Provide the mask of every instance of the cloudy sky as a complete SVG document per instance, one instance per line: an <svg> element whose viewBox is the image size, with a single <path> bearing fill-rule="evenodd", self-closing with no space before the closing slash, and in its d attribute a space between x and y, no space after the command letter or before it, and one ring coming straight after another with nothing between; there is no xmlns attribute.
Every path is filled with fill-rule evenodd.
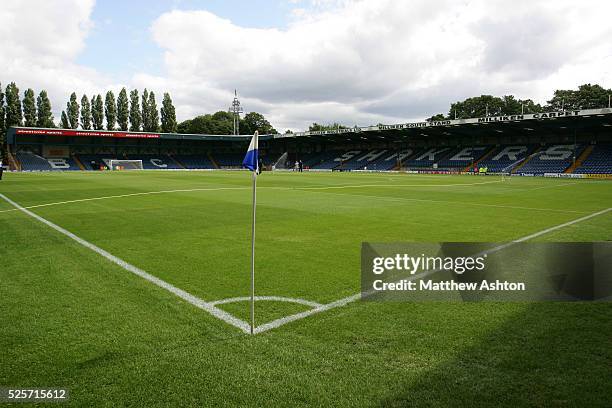
<svg viewBox="0 0 612 408"><path fill-rule="evenodd" d="M174 99L179 120L228 108L236 87L246 111L263 112L277 129L303 130L313 121L363 125L419 120L448 109L450 102L485 93L510 94L544 103L556 88L574 88L581 83L597 83L612 88L612 27L608 22L612 11L612 2L605 0L508 1L478 0L214 0L3 0L0 9L0 80L3 87L12 80L22 89L48 89L57 118L72 91L90 94L123 87L154 90L158 95L168 90Z"/></svg>

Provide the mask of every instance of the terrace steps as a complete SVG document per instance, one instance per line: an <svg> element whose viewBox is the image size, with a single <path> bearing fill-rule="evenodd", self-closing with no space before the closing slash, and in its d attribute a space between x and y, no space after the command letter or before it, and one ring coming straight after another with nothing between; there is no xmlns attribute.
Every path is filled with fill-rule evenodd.
<svg viewBox="0 0 612 408"><path fill-rule="evenodd" d="M592 152L594 148L594 146L592 145L588 145L572 165L571 165L563 172L566 173L573 173L576 169L580 167L585 160L589 157Z"/></svg>
<svg viewBox="0 0 612 408"><path fill-rule="evenodd" d="M531 154L524 159L524 160L511 170L511 173L515 173L521 168L524 166L532 159L542 150L542 146L540 146Z"/></svg>
<svg viewBox="0 0 612 408"><path fill-rule="evenodd" d="M7 152L9 167L10 170L16 170L21 171L21 165L15 156L8 150Z"/></svg>
<svg viewBox="0 0 612 408"><path fill-rule="evenodd" d="M484 160L488 158L495 152L497 148L496 147L492 147L483 155L477 160L463 169L463 172L468 172Z"/></svg>
<svg viewBox="0 0 612 408"><path fill-rule="evenodd" d="M168 154L168 157L182 169L183 169L187 168L177 159L172 155L170 154Z"/></svg>
<svg viewBox="0 0 612 408"><path fill-rule="evenodd" d="M209 151L207 154L207 156L213 165L216 169L220 169L220 167Z"/></svg>
<svg viewBox="0 0 612 408"><path fill-rule="evenodd" d="M86 169L85 167L77 156L78 155L72 155L72 159L73 159L80 169L80 170L85 171Z"/></svg>

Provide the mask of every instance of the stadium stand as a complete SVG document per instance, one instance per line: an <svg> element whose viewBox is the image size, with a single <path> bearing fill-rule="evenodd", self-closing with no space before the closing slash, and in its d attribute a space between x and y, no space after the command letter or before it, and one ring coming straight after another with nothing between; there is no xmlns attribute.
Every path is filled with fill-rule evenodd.
<svg viewBox="0 0 612 408"><path fill-rule="evenodd" d="M189 169L215 169L215 166L207 156L201 155L173 155L174 159L180 164L184 166L184 168Z"/></svg>
<svg viewBox="0 0 612 408"><path fill-rule="evenodd" d="M438 168L451 169L462 169L479 159L489 152L492 148L489 146L477 146L469 147L461 146L453 150L440 160L438 162Z"/></svg>
<svg viewBox="0 0 612 408"><path fill-rule="evenodd" d="M303 155L302 160L305 167L309 168L313 168L317 169L321 165L329 161L331 161L339 155L338 151L325 151L323 152L315 153ZM293 168L293 164L295 161L295 159L291 160L290 158L287 168Z"/></svg>
<svg viewBox="0 0 612 408"><path fill-rule="evenodd" d="M53 169L47 160L40 156L27 152L19 152L15 155L21 164L22 169L28 171L49 171L53 170Z"/></svg>
<svg viewBox="0 0 612 408"><path fill-rule="evenodd" d="M405 167L409 169L413 169L417 170L423 168L433 168L436 163L445 157L449 154L450 148L446 147L437 148L436 146L432 148L427 148L419 151L412 157L407 160L404 164Z"/></svg>
<svg viewBox="0 0 612 408"><path fill-rule="evenodd" d="M399 152L396 152L389 150L375 159L371 161L366 165L369 170L390 170L395 169L398 165L398 154L399 156L399 160L402 161L411 156L415 152L411 149L410 149Z"/></svg>
<svg viewBox="0 0 612 408"><path fill-rule="evenodd" d="M72 158L47 158L28 152L23 151L15 154L21 165L22 170L29 171L69 171L80 170L80 168Z"/></svg>
<svg viewBox="0 0 612 408"><path fill-rule="evenodd" d="M99 170L101 166L106 166L106 165L104 160L113 159L117 159L116 155L110 154L92 154L86 155L80 154L76 155L77 159L82 163L86 170Z"/></svg>
<svg viewBox="0 0 612 408"><path fill-rule="evenodd" d="M354 164L348 164L353 160L364 153L363 151L359 150L350 150L344 152L340 151L335 154L332 159L325 161L314 167L318 169L330 169L347 170L356 169Z"/></svg>
<svg viewBox="0 0 612 408"><path fill-rule="evenodd" d="M490 172L508 172L510 171L524 160L530 155L534 153L537 148L537 145L503 145L497 147L487 158L479 162L477 166L482 166L487 167Z"/></svg>
<svg viewBox="0 0 612 408"><path fill-rule="evenodd" d="M221 168L240 168L244 155L243 153L218 153L213 156L214 159Z"/></svg>
<svg viewBox="0 0 612 408"><path fill-rule="evenodd" d="M572 164L574 157L578 157L585 147L584 145L562 144L554 144L545 146L522 166L514 170L514 172L526 174L542 175L546 173L562 173Z"/></svg>
<svg viewBox="0 0 612 408"><path fill-rule="evenodd" d="M342 168L346 170L359 170L367 168L368 169L373 169L374 165L374 161L385 155L389 155L388 150L373 150L367 151L355 156L347 161L343 163Z"/></svg>
<svg viewBox="0 0 612 408"><path fill-rule="evenodd" d="M168 155L147 155L141 154L139 155L128 155L126 159L135 160L142 160L143 168L148 170L165 169L181 169L182 167L174 160Z"/></svg>
<svg viewBox="0 0 612 408"><path fill-rule="evenodd" d="M593 150L587 158L583 162L581 166L577 168L574 172L580 174L608 174L612 173L612 144L598 144L594 146Z"/></svg>

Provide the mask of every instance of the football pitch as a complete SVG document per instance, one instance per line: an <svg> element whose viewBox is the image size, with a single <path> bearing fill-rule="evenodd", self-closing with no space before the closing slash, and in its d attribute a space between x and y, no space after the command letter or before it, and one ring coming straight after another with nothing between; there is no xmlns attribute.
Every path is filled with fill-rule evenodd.
<svg viewBox="0 0 612 408"><path fill-rule="evenodd" d="M510 303L409 302L385 303L359 301L361 242L504 242L527 238L536 241L611 241L612 232L612 183L608 181L517 177L360 173L263 173L258 179L256 261L256 335L248 335L250 281L251 179L247 172L126 171L104 172L11 173L0 182L0 326L0 385L21 388L64 387L70 390L70 405L85 406L103 403L109 406L262 406L266 405L319 406L609 406L612 371L612 304L556 302Z"/></svg>

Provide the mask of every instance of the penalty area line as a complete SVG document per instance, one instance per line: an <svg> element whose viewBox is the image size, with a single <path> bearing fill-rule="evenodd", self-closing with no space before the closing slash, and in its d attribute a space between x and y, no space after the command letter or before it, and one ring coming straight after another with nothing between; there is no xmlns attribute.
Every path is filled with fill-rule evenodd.
<svg viewBox="0 0 612 408"><path fill-rule="evenodd" d="M246 334L250 333L250 325L244 321L218 308L214 305L201 299L158 278L131 264L113 255L101 248L85 240L65 229L53 223L21 206L4 195L0 193L0 197L20 211L37 220L105 258L123 269L136 275L177 296L187 302L207 312L213 316L239 329Z"/></svg>
<svg viewBox="0 0 612 408"><path fill-rule="evenodd" d="M316 314L336 308L341 307L361 299L362 294L361 292L314 308L310 310L281 318L256 327L254 331L255 334L261 333L310 316ZM516 239L512 241L485 251L482 253L493 253L507 248L515 244L520 243L581 222L611 212L612 208L607 208L573 220L551 227L533 233ZM415 278L426 276L422 274L414 277Z"/></svg>

